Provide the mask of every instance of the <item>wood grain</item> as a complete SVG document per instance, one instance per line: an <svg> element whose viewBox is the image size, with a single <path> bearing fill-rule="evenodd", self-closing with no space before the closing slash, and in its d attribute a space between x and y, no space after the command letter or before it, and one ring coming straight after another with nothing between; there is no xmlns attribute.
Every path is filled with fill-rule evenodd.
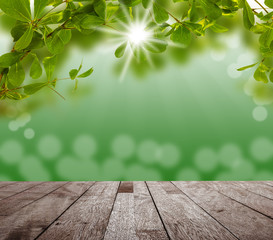
<svg viewBox="0 0 273 240"><path fill-rule="evenodd" d="M12 184L15 184L15 182L1 182L0 180L0 191L1 189L1 188Z"/></svg>
<svg viewBox="0 0 273 240"><path fill-rule="evenodd" d="M273 187L273 181L263 181L265 182L261 182L263 183Z"/></svg>
<svg viewBox="0 0 273 240"><path fill-rule="evenodd" d="M132 239L146 239L163 240L168 239L167 234L161 221L145 183L143 182L136 182L132 183L134 191L132 192L123 191L119 191L117 196L104 239L107 240L118 239L123 240ZM122 182L121 186L124 184Z"/></svg>
<svg viewBox="0 0 273 240"><path fill-rule="evenodd" d="M0 200L2 200L15 195L17 194L25 191L32 188L33 187L38 186L43 183L41 182L13 182L13 183L6 185L1 188L0 189Z"/></svg>
<svg viewBox="0 0 273 240"><path fill-rule="evenodd" d="M251 240L265 240L272 239L273 233L273 220L221 194L214 189L213 183L199 182L172 182L186 194L196 203L212 216L219 222L240 239Z"/></svg>
<svg viewBox="0 0 273 240"><path fill-rule="evenodd" d="M17 193L15 192L11 192L7 191L1 192L0 190L0 200L4 199L15 194Z"/></svg>
<svg viewBox="0 0 273 240"><path fill-rule="evenodd" d="M268 181L264 182L120 182L14 182L0 183L0 239L23 240L41 239L45 240L96 239L115 240L147 239L158 240L172 239L176 240L183 239L216 239L223 240L230 239L253 240L273 240L273 230L273 182Z"/></svg>
<svg viewBox="0 0 273 240"><path fill-rule="evenodd" d="M67 182L63 182L59 181L61 182L45 182L43 183L30 188L25 191L26 193L30 192L28 193L48 193L55 190L60 187L65 185L66 183L67 185ZM68 185L68 187L70 186L71 188L71 185Z"/></svg>
<svg viewBox="0 0 273 240"><path fill-rule="evenodd" d="M243 204L267 216L273 219L273 200L269 199L253 193L245 189L240 187L239 183L237 187L235 183L231 184L227 182L216 182L213 184L209 184L215 186L215 189L226 196Z"/></svg>
<svg viewBox="0 0 273 240"><path fill-rule="evenodd" d="M172 189L170 194L165 190L169 188L173 189L172 183L168 182L147 182L148 188L149 188L153 198L171 239L236 239L233 235L222 226L209 215L205 212L196 204L192 201L184 194L180 191L175 194Z"/></svg>
<svg viewBox="0 0 273 240"><path fill-rule="evenodd" d="M0 215L2 216L6 216L10 215L14 213L25 206L43 197L61 186L62 186L66 183L61 182L55 183L47 182L49 183L43 183L35 186L25 191L16 194L10 195L12 196L7 197L0 202ZM40 190L43 189L43 191Z"/></svg>
<svg viewBox="0 0 273 240"><path fill-rule="evenodd" d="M1 187L0 190L2 192L6 191L11 192L16 192L16 193L24 191L37 185L42 184L42 182L15 182L17 183L12 183L12 184Z"/></svg>
<svg viewBox="0 0 273 240"><path fill-rule="evenodd" d="M133 193L134 191L134 187L133 182L121 182L120 187L119 185L118 193Z"/></svg>
<svg viewBox="0 0 273 240"><path fill-rule="evenodd" d="M15 213L5 218L0 218L0 239L34 239L41 233L65 211L71 205L94 183L92 182L87 182L85 183L69 183L53 192L25 207L21 209Z"/></svg>
<svg viewBox="0 0 273 240"><path fill-rule="evenodd" d="M118 190L119 182L96 182L88 191L43 233L39 238L40 239L48 240L49 239L88 239L102 239L104 235L113 206L117 191Z"/></svg>
<svg viewBox="0 0 273 240"><path fill-rule="evenodd" d="M273 187L262 183L260 182L236 182L236 185L239 186L240 186L248 190L259 195L266 197L270 199L273 199Z"/></svg>

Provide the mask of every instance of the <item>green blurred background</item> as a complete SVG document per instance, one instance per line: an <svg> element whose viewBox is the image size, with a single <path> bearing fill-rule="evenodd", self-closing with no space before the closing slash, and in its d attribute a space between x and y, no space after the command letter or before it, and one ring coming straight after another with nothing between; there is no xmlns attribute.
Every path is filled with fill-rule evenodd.
<svg viewBox="0 0 273 240"><path fill-rule="evenodd" d="M93 35L97 42L104 41L104 46L94 42L87 37L81 38L81 47L72 43L61 60L58 73L59 78L67 77L70 69L78 66L83 58L85 69L93 65L95 72L90 78L79 83L79 90L73 94L73 84L69 81L61 81L57 88L66 98L65 102L53 93L45 91L30 99L19 102L0 103L0 180L115 180L273 180L273 132L272 127L273 113L271 104L273 100L273 84L256 83L251 77L254 72L248 71L243 73L237 72L236 68L255 62L255 47L250 48L252 41L243 42L247 35L241 29L222 34L217 38L210 36L197 43L193 43L190 50L171 48L165 53L159 56L153 56L153 64L131 62L129 68L122 77L122 73L127 61L114 58L114 50L118 46L107 41L107 36L102 37L100 33ZM9 36L2 24L0 35L0 54L10 51Z"/></svg>

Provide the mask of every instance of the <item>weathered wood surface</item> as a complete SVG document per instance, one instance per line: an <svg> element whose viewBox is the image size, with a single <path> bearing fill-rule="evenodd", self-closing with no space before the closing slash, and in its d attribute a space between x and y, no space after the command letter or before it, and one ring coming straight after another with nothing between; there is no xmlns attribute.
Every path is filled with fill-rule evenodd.
<svg viewBox="0 0 273 240"><path fill-rule="evenodd" d="M6 196L4 200L3 198L0 205L0 216L6 216L10 215L14 213L25 206L35 201L36 201L57 189L65 184L65 183L61 182L55 183L50 182L46 182L41 184L40 184L30 188L22 192L16 193L10 196Z"/></svg>
<svg viewBox="0 0 273 240"><path fill-rule="evenodd" d="M215 190L215 183L203 182L174 182L175 185L189 197L193 201L224 226L238 238L247 240L254 239L259 240L268 239L272 239L273 233L273 220L248 207L229 198Z"/></svg>
<svg viewBox="0 0 273 240"><path fill-rule="evenodd" d="M196 204L171 183L169 182L149 182L148 186L154 199L156 205L162 217L163 222L172 239L236 239L232 234L208 214L204 211Z"/></svg>
<svg viewBox="0 0 273 240"><path fill-rule="evenodd" d="M43 183L41 182L9 182L8 184L4 184L4 182L2 182L3 184L1 188L0 186L0 200L17 194L25 191L29 189L30 189L35 186L38 186ZM1 187L1 183L0 185Z"/></svg>
<svg viewBox="0 0 273 240"><path fill-rule="evenodd" d="M120 240L151 239L157 240L174 239L222 239L273 240L273 182L267 181L265 182L0 182L0 239L41 239L45 240L80 239L103 239L107 240L116 239Z"/></svg>
<svg viewBox="0 0 273 240"><path fill-rule="evenodd" d="M117 182L96 182L81 198L58 219L42 234L40 238L45 240L50 239L102 239L104 235L108 222L113 206L115 199L119 183Z"/></svg>
<svg viewBox="0 0 273 240"><path fill-rule="evenodd" d="M234 184L236 184L251 192L255 193L262 196L273 200L273 186L267 185L269 184L264 184L261 182L240 182L236 183L232 182Z"/></svg>
<svg viewBox="0 0 273 240"><path fill-rule="evenodd" d="M127 183L121 183L115 203L110 219L104 239L110 240L113 239L150 239L159 240L168 239L168 237L148 190L146 184L143 182Z"/></svg>
<svg viewBox="0 0 273 240"><path fill-rule="evenodd" d="M0 218L0 239L32 239L36 238L40 234L76 201L80 198L83 193L88 190L93 183L92 182L80 183L69 183L42 198L37 201L35 201L31 204L24 207L18 211L11 215L4 218Z"/></svg>

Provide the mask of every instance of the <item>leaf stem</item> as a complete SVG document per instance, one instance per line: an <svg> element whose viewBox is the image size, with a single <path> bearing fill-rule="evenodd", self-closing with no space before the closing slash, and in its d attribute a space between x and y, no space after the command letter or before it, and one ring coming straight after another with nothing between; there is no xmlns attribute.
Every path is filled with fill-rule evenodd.
<svg viewBox="0 0 273 240"><path fill-rule="evenodd" d="M53 91L58 95L64 100L66 100L64 96L63 96L53 88L49 86L47 87Z"/></svg>
<svg viewBox="0 0 273 240"><path fill-rule="evenodd" d="M255 0L256 3L260 5L263 10L267 13L268 13L268 12L264 6L257 0Z"/></svg>
<svg viewBox="0 0 273 240"><path fill-rule="evenodd" d="M120 31L112 26L107 24L104 24L102 25L110 28L116 31L120 32Z"/></svg>
<svg viewBox="0 0 273 240"><path fill-rule="evenodd" d="M181 24L183 23L172 14L168 11L166 9L166 11L168 14L170 16L176 21Z"/></svg>

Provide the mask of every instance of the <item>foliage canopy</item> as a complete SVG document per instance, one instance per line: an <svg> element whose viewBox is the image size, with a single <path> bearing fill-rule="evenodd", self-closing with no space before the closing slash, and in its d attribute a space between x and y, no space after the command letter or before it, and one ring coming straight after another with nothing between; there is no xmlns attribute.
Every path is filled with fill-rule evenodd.
<svg viewBox="0 0 273 240"><path fill-rule="evenodd" d="M260 52L262 56L262 61L238 69L239 72L249 68L257 67L253 78L266 84L269 80L273 82L273 69L269 61L273 56L273 0L265 0L265 7L255 0L262 7L258 9L252 9L246 0L173 0L173 2L184 2L188 4L187 10L177 17L166 9L160 0L114 0L110 1L100 0L34 0L34 9L31 10L30 0L0 0L0 8L2 12L17 21L11 32L14 42L14 46L10 52L0 56L0 100L7 99L21 100L37 92L43 88L47 87L58 93L55 89L58 79L54 78L54 71L56 66L58 55L62 53L65 47L70 41L74 31L78 31L84 34L91 34L99 28L111 28L118 32L118 24L131 24L127 21L133 21L135 8L141 7L150 12L150 18L146 27L152 34L153 41L149 44L144 44L137 48L131 41L121 42L115 53L117 58L121 58L125 54L125 50L129 45L136 58L145 57L141 51L149 51L153 53L160 53L166 50L168 39L185 47L190 45L193 37L202 37L209 30L219 33L229 31L226 27L219 24L219 19L232 17L239 11L243 11L243 23L246 29L259 36ZM75 88L77 88L78 79L88 77L93 73L93 68L81 73L82 63L79 68L71 70L69 74L71 80L75 81ZM40 56L38 49L47 49L47 57ZM32 63L29 70L25 63L25 58L32 58ZM44 72L46 76L46 81L41 81ZM174 24L169 23L169 18L174 19ZM32 82L28 83L31 77Z"/></svg>

